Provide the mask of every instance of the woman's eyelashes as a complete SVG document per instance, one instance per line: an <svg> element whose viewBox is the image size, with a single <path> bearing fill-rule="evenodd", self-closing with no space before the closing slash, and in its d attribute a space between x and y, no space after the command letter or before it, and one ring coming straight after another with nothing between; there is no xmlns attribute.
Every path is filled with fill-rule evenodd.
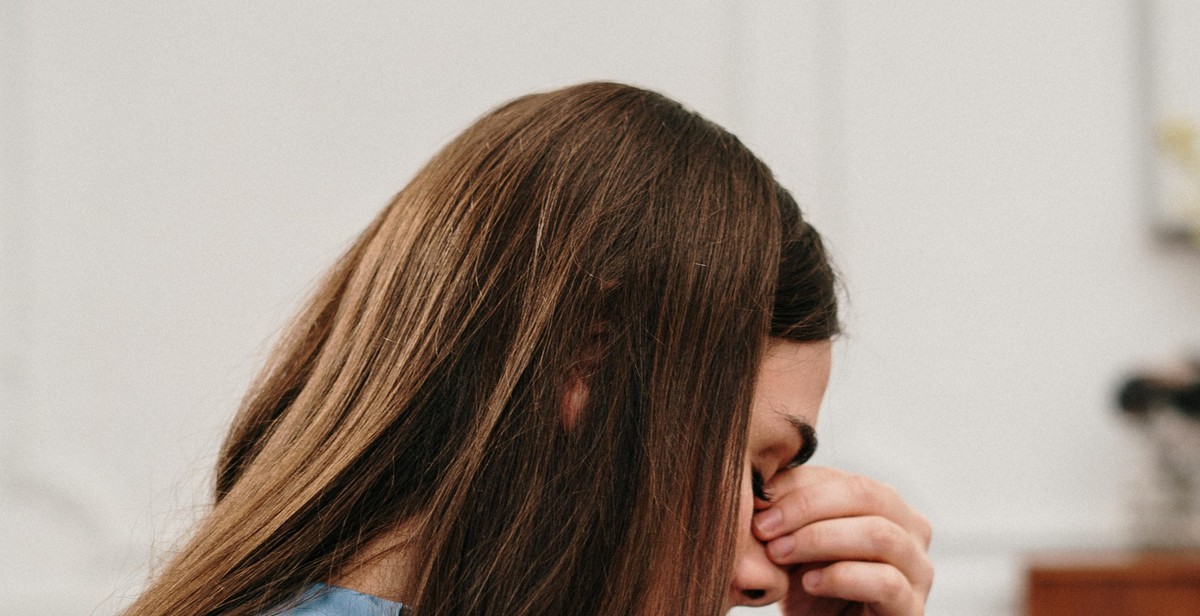
<svg viewBox="0 0 1200 616"><path fill-rule="evenodd" d="M752 489L754 497L765 502L771 502L771 494L766 491L762 474L756 469L752 469L752 478L751 476Z"/></svg>

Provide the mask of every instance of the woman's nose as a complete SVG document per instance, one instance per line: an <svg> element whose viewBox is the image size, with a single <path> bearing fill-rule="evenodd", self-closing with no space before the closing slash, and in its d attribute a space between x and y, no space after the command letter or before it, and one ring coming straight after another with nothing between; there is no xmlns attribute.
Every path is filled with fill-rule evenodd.
<svg viewBox="0 0 1200 616"><path fill-rule="evenodd" d="M767 556L764 545L756 540L751 540L748 545L744 545L735 564L734 576L731 588L731 602L737 606L759 606L771 604L782 599L787 590L788 577L786 571L773 563Z"/></svg>

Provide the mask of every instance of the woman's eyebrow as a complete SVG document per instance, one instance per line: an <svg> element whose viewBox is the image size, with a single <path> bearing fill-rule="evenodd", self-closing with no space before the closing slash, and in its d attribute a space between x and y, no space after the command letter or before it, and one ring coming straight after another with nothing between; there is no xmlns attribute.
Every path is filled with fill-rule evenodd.
<svg viewBox="0 0 1200 616"><path fill-rule="evenodd" d="M788 464L789 467L800 466L809 460L816 452L818 443L814 427L806 421L788 413L775 411L780 415L796 430L800 444L796 454Z"/></svg>

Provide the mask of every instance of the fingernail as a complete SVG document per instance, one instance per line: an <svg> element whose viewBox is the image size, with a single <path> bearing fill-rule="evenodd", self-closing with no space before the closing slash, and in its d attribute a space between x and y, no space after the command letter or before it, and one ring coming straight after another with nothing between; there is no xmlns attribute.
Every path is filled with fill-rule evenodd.
<svg viewBox="0 0 1200 616"><path fill-rule="evenodd" d="M820 585L823 574L822 570L813 570L803 574L802 583L806 590L811 591L809 592L816 590Z"/></svg>
<svg viewBox="0 0 1200 616"><path fill-rule="evenodd" d="M774 532L780 525L782 521L782 513L776 508L772 507L760 512L754 516L754 521L756 526L760 533L767 534Z"/></svg>
<svg viewBox="0 0 1200 616"><path fill-rule="evenodd" d="M793 536L789 534L768 543L768 550L771 556L776 559L784 557L791 553L795 542Z"/></svg>

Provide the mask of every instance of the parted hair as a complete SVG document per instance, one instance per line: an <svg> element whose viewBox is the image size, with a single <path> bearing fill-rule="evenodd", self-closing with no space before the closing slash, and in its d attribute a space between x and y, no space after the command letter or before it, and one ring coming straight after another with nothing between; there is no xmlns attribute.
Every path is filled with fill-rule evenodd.
<svg viewBox="0 0 1200 616"><path fill-rule="evenodd" d="M404 522L413 526L419 562L408 581L416 614L529 615L717 614L724 603L732 572L741 473L755 372L769 335L801 341L828 340L838 329L834 275L819 237L766 167L735 136L663 95L622 84L590 83L515 99L483 116L435 155L393 199L333 267L281 340L242 404L219 456L213 508L187 542L165 564L125 615L265 614L339 572L369 544ZM586 404L576 421L563 421L563 389L580 378L587 386Z"/></svg>

